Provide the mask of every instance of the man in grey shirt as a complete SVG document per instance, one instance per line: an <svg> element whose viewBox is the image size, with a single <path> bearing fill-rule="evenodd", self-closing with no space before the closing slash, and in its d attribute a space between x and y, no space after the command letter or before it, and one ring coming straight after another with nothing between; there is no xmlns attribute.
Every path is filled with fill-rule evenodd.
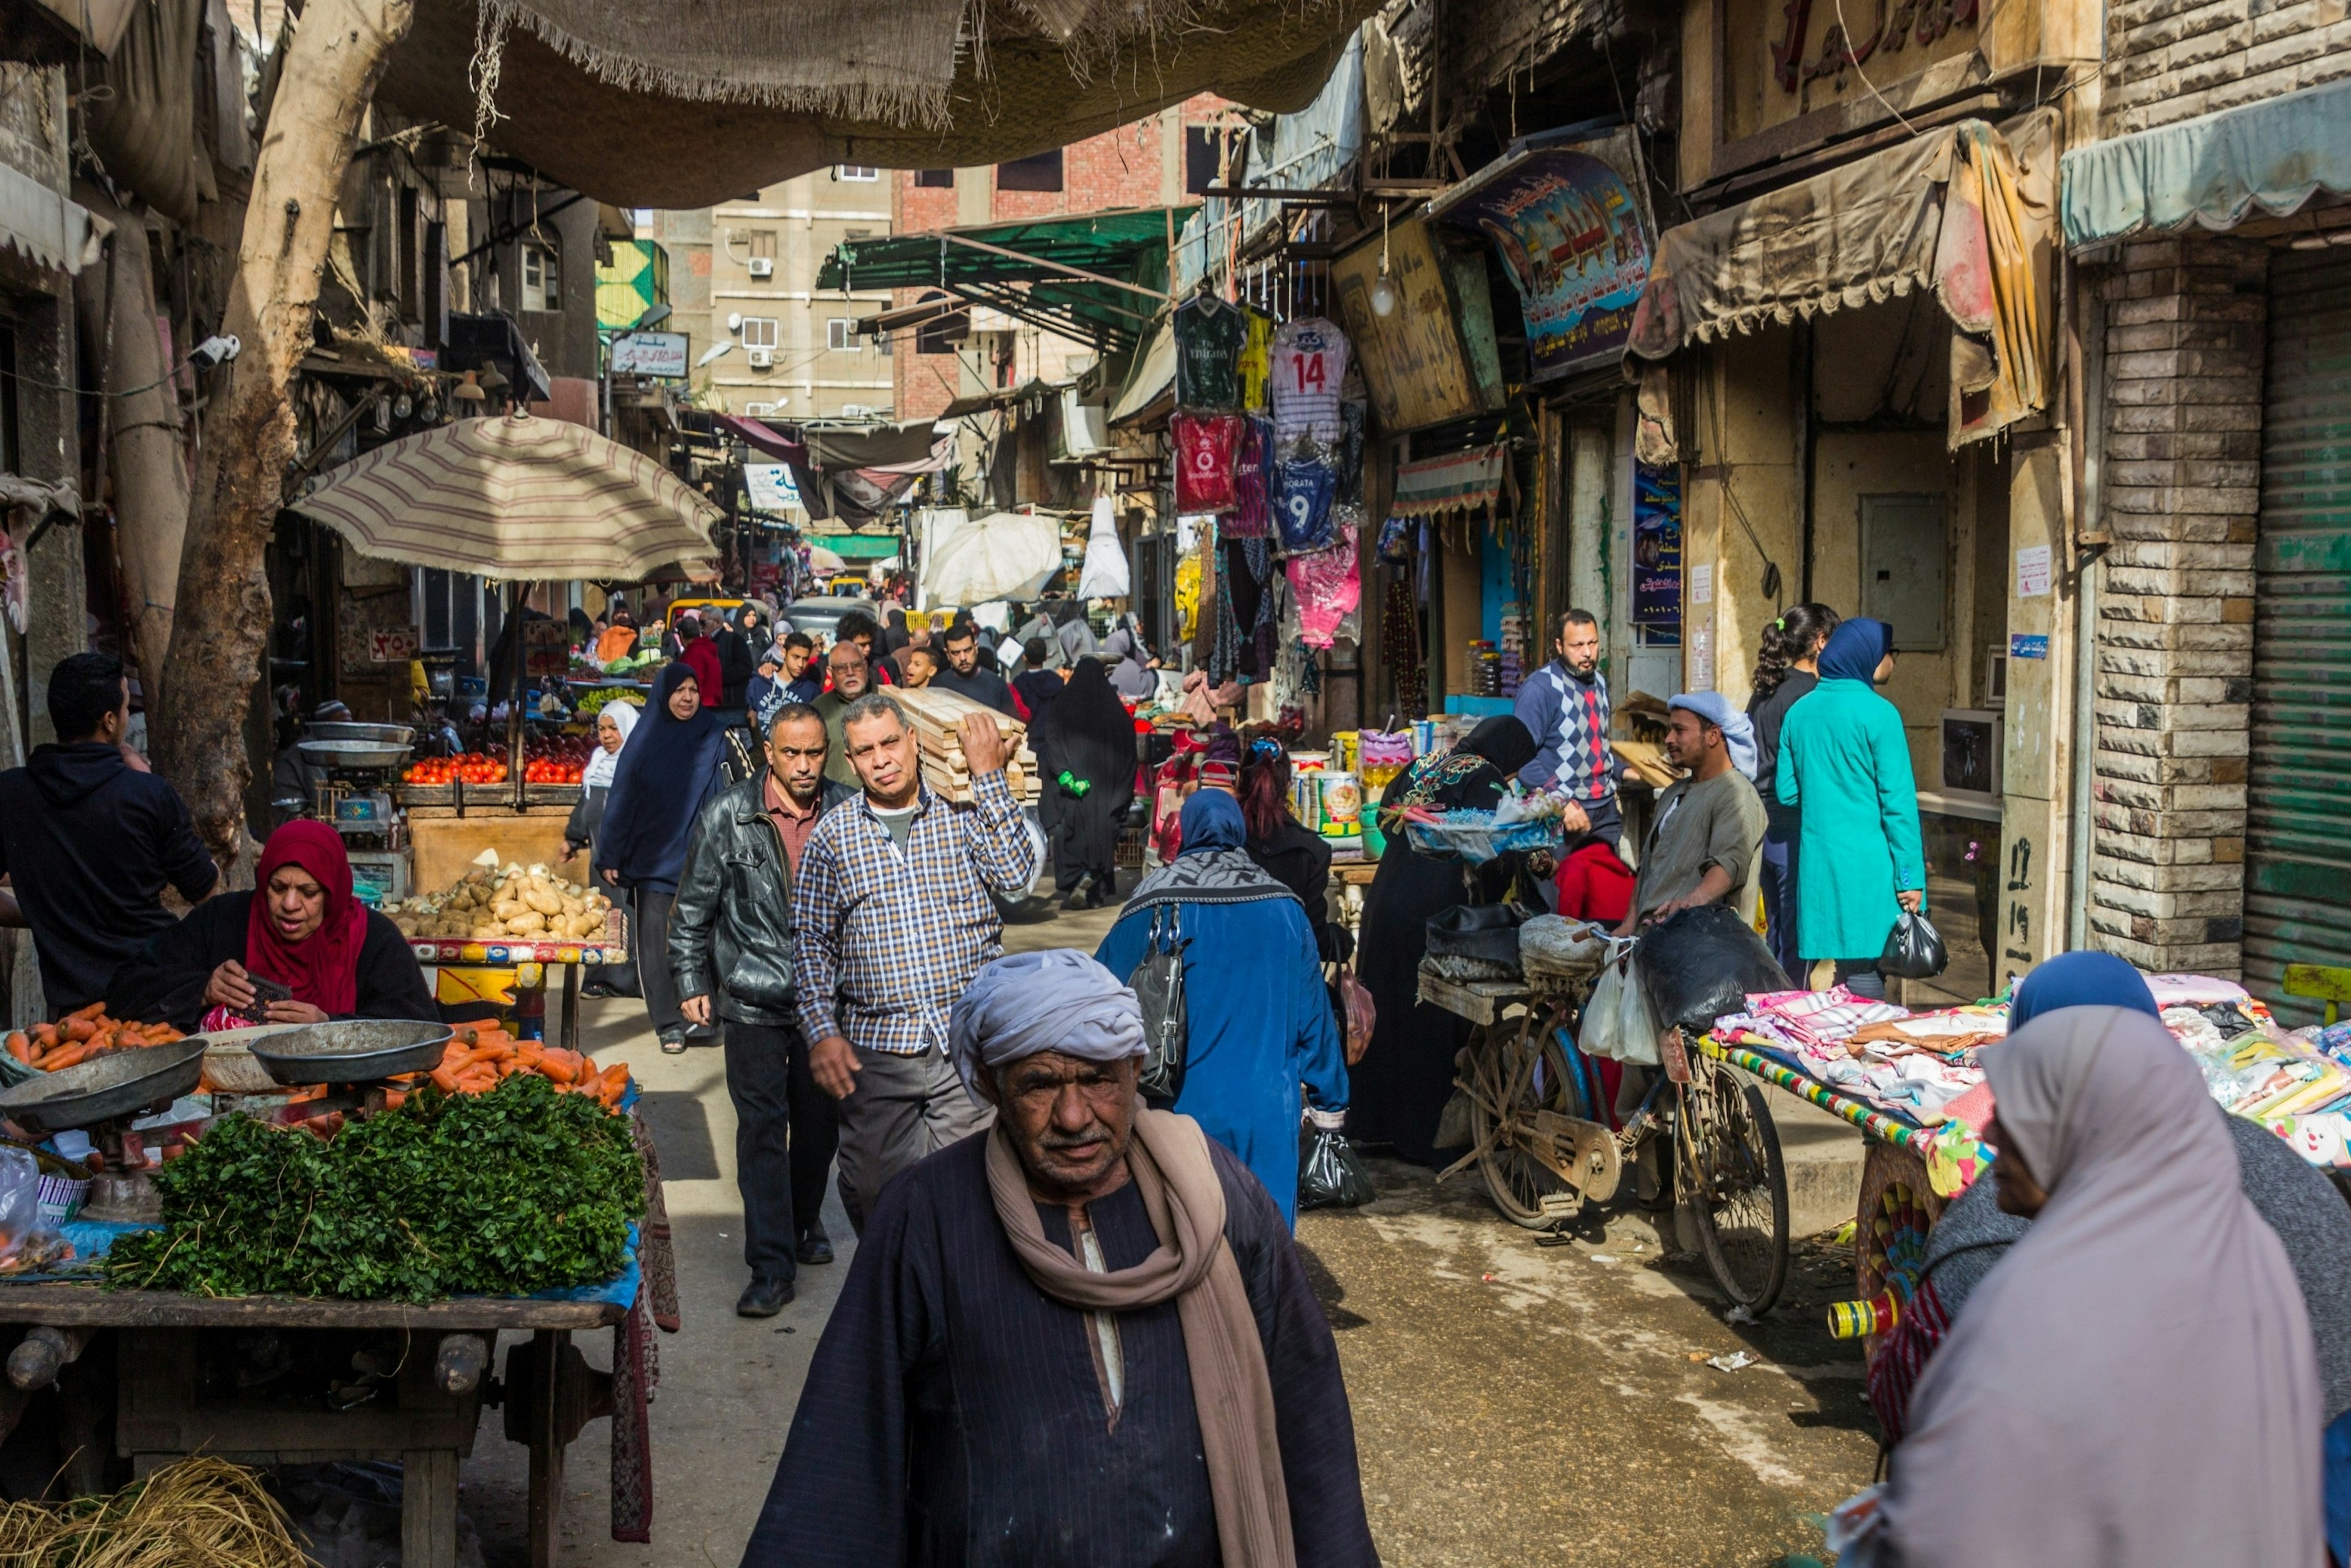
<svg viewBox="0 0 2351 1568"><path fill-rule="evenodd" d="M1687 772L1661 799L1641 856L1631 912L1618 932L1621 936L1684 909L1719 902L1751 919L1755 904L1760 848L1767 814L1750 779L1756 755L1750 721L1718 693L1678 694L1670 700L1666 751L1669 760Z"/></svg>

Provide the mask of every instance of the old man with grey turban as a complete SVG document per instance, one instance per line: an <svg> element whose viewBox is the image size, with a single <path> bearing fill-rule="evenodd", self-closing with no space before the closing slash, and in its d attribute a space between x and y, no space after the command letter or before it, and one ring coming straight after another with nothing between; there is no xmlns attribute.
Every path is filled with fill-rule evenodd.
<svg viewBox="0 0 2351 1568"><path fill-rule="evenodd" d="M953 1009L949 1044L967 1087L997 1112L994 1125L914 1166L883 1189L811 1365L765 1509L743 1559L746 1568L977 1564L1052 1568L1144 1562L1168 1568L1374 1568L1349 1408L1334 1343L1280 1211L1250 1173L1187 1117L1144 1108L1135 1089L1144 1038L1135 995L1089 956L1057 949L1008 956L985 967Z"/></svg>

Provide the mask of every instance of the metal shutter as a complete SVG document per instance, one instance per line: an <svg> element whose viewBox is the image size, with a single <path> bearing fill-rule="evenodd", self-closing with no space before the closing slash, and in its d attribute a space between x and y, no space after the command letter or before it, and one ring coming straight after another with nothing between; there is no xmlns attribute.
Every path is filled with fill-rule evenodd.
<svg viewBox="0 0 2351 1568"><path fill-rule="evenodd" d="M2277 987L2288 963L2351 966L2351 256L2333 250L2278 253L2273 262L2259 528L2245 904L2244 970L2248 987L2294 1023L2315 1021L2316 1007L2283 998Z"/></svg>

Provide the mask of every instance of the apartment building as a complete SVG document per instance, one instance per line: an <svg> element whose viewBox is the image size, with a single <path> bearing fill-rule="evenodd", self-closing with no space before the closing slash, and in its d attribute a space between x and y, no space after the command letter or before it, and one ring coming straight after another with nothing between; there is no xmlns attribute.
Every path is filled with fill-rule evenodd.
<svg viewBox="0 0 2351 1568"><path fill-rule="evenodd" d="M643 214L638 236L663 244L669 253L673 313L665 326L692 339L695 402L709 409L789 420L888 417L895 406L890 346L858 338L853 322L889 303L887 293L819 296L813 287L817 267L837 243L892 232L891 172L868 166L839 165L771 185L751 196L713 208Z"/></svg>

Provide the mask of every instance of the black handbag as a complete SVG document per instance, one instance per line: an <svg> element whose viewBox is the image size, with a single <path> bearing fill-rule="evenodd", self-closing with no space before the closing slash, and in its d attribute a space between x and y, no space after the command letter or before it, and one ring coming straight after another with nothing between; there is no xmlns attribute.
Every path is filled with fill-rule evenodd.
<svg viewBox="0 0 2351 1568"><path fill-rule="evenodd" d="M1947 967L1948 956L1943 938L1924 914L1902 913L1890 933L1876 967L1882 977L1921 979L1936 977Z"/></svg>
<svg viewBox="0 0 2351 1568"><path fill-rule="evenodd" d="M1184 952L1191 939L1181 936L1176 904L1163 904L1155 910L1144 956L1129 980L1143 1014L1146 1051L1137 1087L1147 1103L1157 1109L1168 1109L1180 1095L1185 1076L1188 1030Z"/></svg>

